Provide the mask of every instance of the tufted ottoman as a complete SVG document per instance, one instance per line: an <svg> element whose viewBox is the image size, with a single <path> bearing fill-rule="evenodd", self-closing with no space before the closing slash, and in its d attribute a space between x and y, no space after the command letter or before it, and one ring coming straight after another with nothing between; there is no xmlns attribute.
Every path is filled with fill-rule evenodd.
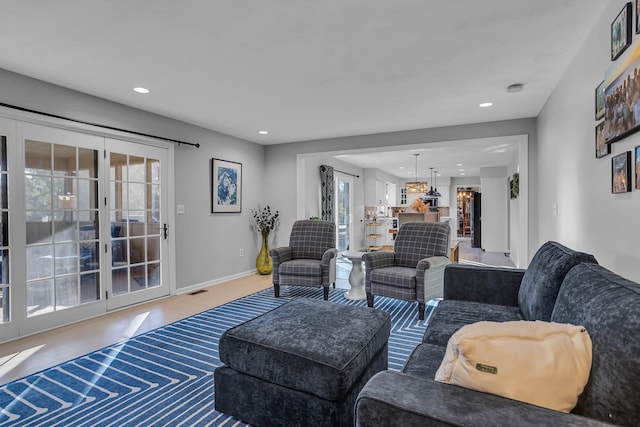
<svg viewBox="0 0 640 427"><path fill-rule="evenodd" d="M387 369L390 316L385 311L303 298L291 301L254 319L227 330L220 339L219 349L220 359L225 365L215 369L215 409L254 425L352 426L356 397L366 382L376 373Z"/></svg>

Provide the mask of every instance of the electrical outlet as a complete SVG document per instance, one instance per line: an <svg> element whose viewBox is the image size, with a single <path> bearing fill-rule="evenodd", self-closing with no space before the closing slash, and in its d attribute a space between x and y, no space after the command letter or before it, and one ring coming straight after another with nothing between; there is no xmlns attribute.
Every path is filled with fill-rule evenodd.
<svg viewBox="0 0 640 427"><path fill-rule="evenodd" d="M244 256L244 251L245 250L241 249L239 251L239 256L242 257Z"/></svg>
<svg viewBox="0 0 640 427"><path fill-rule="evenodd" d="M185 205L177 205L177 214L182 215L186 214L185 213Z"/></svg>

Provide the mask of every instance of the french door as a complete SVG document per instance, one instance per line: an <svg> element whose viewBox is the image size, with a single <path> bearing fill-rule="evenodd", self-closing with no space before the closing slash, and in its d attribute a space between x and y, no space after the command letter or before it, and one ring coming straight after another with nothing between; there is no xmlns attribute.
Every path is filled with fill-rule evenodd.
<svg viewBox="0 0 640 427"><path fill-rule="evenodd" d="M354 180L352 176L334 171L335 195L335 208L334 206L337 238L337 248L340 252L355 248L353 247L353 192Z"/></svg>
<svg viewBox="0 0 640 427"><path fill-rule="evenodd" d="M109 310L169 294L167 264L163 258L168 253L167 184L166 172L167 158L167 149L142 145L133 145L122 141L106 139L106 155L109 180L109 194L108 198L110 262L108 269L110 289L107 302Z"/></svg>
<svg viewBox="0 0 640 427"><path fill-rule="evenodd" d="M116 140L88 134L16 121L15 144L6 144L10 139L0 133L0 341L84 319L117 308L169 294L167 226L168 148Z"/></svg>

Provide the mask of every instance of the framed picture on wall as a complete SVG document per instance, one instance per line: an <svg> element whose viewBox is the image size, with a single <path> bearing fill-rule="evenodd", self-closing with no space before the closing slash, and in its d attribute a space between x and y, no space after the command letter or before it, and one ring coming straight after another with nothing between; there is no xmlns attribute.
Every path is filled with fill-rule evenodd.
<svg viewBox="0 0 640 427"><path fill-rule="evenodd" d="M626 49L631 44L632 28L632 7L631 2L628 2L622 9L611 25L611 59L612 61L618 58Z"/></svg>
<svg viewBox="0 0 640 427"><path fill-rule="evenodd" d="M604 117L605 109L605 99L604 84L603 80L598 86L595 91L595 120L599 120Z"/></svg>
<svg viewBox="0 0 640 427"><path fill-rule="evenodd" d="M634 12L635 18L635 32L636 34L640 34L640 27L638 21L638 20L640 17L640 0L635 0L635 14Z"/></svg>
<svg viewBox="0 0 640 427"><path fill-rule="evenodd" d="M635 189L640 190L640 146L636 146L638 147L635 147Z"/></svg>
<svg viewBox="0 0 640 427"><path fill-rule="evenodd" d="M612 176L612 193L617 194L631 191L631 151L627 151L612 157L612 168L611 172Z"/></svg>
<svg viewBox="0 0 640 427"><path fill-rule="evenodd" d="M595 127L595 158L601 158L611 153L611 145L606 143L604 132L604 122L602 122Z"/></svg>
<svg viewBox="0 0 640 427"><path fill-rule="evenodd" d="M604 135L608 144L618 141L640 130L640 90L636 89L640 81L640 44L636 44L631 52L609 68L605 76L605 114Z"/></svg>
<svg viewBox="0 0 640 427"><path fill-rule="evenodd" d="M242 164L237 162L229 161L213 158L211 161L211 213L218 213L241 212L242 190Z"/></svg>

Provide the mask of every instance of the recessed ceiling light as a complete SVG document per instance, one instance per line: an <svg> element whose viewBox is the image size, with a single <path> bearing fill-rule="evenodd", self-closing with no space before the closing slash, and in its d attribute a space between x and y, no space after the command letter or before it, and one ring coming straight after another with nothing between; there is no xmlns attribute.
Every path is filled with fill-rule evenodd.
<svg viewBox="0 0 640 427"><path fill-rule="evenodd" d="M484 108L491 107L493 104L493 102L484 102L479 104L479 107Z"/></svg>
<svg viewBox="0 0 640 427"><path fill-rule="evenodd" d="M460 167L464 165L462 163L458 163L457 166Z"/></svg>
<svg viewBox="0 0 640 427"><path fill-rule="evenodd" d="M460 175L464 175L463 176L467 174L465 172L461 172Z"/></svg>
<svg viewBox="0 0 640 427"><path fill-rule="evenodd" d="M466 170L462 169L459 169L460 172L464 172Z"/></svg>
<svg viewBox="0 0 640 427"><path fill-rule="evenodd" d="M266 135L270 132L263 130L261 130L257 132L261 135Z"/></svg>
<svg viewBox="0 0 640 427"><path fill-rule="evenodd" d="M400 166L399 169L404 169L404 167L402 166Z"/></svg>
<svg viewBox="0 0 640 427"><path fill-rule="evenodd" d="M148 94L150 92L147 88L141 87L135 87L133 90L138 93L144 94Z"/></svg>

